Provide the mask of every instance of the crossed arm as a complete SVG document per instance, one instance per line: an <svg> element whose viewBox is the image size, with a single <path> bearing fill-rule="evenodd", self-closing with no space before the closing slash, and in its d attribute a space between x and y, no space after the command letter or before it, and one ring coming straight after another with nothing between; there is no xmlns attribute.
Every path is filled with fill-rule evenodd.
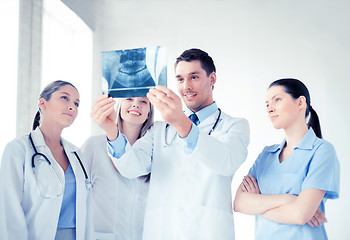
<svg viewBox="0 0 350 240"><path fill-rule="evenodd" d="M297 196L290 194L269 195L261 194L258 184L254 177L250 174L249 176L245 176L237 191L234 203L234 211L252 215L260 215L273 221L285 224L294 224L303 225L307 223L311 226L320 226L323 222L327 222L327 220L322 212L318 207L322 201L325 191L314 189L305 189Z"/></svg>

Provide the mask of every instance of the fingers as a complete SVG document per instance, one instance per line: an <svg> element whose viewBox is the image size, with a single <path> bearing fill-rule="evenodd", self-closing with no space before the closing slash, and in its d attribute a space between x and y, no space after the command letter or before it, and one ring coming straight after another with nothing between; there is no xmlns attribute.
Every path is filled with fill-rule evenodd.
<svg viewBox="0 0 350 240"><path fill-rule="evenodd" d="M102 95L96 99L92 107L91 112L91 118L98 124L102 122L109 116L114 113L115 110L114 109L115 102L113 98L109 97L106 95Z"/></svg>
<svg viewBox="0 0 350 240"><path fill-rule="evenodd" d="M307 224L311 226L311 227L315 227L319 226L323 224L323 222L327 222L327 220L323 212L318 208L314 215Z"/></svg>
<svg viewBox="0 0 350 240"><path fill-rule="evenodd" d="M178 98L178 96L171 90L170 89L160 85L157 85L155 89L164 93L169 97L173 99Z"/></svg>
<svg viewBox="0 0 350 240"><path fill-rule="evenodd" d="M151 91L147 93L147 97L151 103L153 105L159 110L162 112L163 111L167 108L168 104L163 100L162 100L155 95L154 95Z"/></svg>
<svg viewBox="0 0 350 240"><path fill-rule="evenodd" d="M113 98L107 97L109 96L105 94L97 98L94 102L92 106L91 111L92 114L96 113L98 109L102 107L104 105L113 101L114 101Z"/></svg>
<svg viewBox="0 0 350 240"><path fill-rule="evenodd" d="M154 102L154 104L159 104L160 107L169 107L174 108L178 103L182 103L180 99L174 92L167 88L163 86L158 86L155 88L153 88L149 90L148 97L152 99L149 100ZM156 101L156 99L158 100L162 100L160 101Z"/></svg>
<svg viewBox="0 0 350 240"><path fill-rule="evenodd" d="M310 220L307 224L312 227L315 227L314 223Z"/></svg>
<svg viewBox="0 0 350 240"><path fill-rule="evenodd" d="M239 187L239 189L243 192L248 192L248 191L244 185L243 182L242 182Z"/></svg>
<svg viewBox="0 0 350 240"><path fill-rule="evenodd" d="M253 185L256 190L258 190L259 188L258 184L256 180L252 174L249 174L249 178L250 178ZM260 189L259 191L260 194Z"/></svg>
<svg viewBox="0 0 350 240"><path fill-rule="evenodd" d="M248 175L250 176L244 176L242 183L247 191L248 192L256 193L260 193L260 190L257 182L254 177L250 174Z"/></svg>
<svg viewBox="0 0 350 240"><path fill-rule="evenodd" d="M254 185L249 183L251 182L249 177L245 176L244 175L243 181L244 182L242 182L244 186L247 190L248 192L252 192L253 188L252 190L252 187Z"/></svg>

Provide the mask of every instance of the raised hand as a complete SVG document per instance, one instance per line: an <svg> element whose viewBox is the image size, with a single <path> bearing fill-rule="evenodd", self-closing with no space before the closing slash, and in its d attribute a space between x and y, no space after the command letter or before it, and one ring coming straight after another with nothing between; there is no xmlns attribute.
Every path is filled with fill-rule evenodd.
<svg viewBox="0 0 350 240"><path fill-rule="evenodd" d="M175 127L178 133L182 137L186 137L190 131L192 124L192 122L187 118L182 109L182 103L180 97L176 95L173 91L163 86L158 85L156 88L149 90L147 96L150 101L160 112L164 120L169 124Z"/></svg>
<svg viewBox="0 0 350 240"><path fill-rule="evenodd" d="M118 135L118 130L116 124L116 114L114 106L115 106L115 102L113 98L112 97L108 97L108 95L102 95L95 100L91 109L91 113L90 115L93 121L101 127L105 132L109 140L112 141L116 139Z"/></svg>

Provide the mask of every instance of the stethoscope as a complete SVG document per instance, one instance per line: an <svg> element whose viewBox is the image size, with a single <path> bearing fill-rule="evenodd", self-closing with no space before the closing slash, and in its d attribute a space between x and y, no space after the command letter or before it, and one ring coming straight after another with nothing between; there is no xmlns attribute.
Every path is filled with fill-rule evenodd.
<svg viewBox="0 0 350 240"><path fill-rule="evenodd" d="M219 113L216 119L216 120L208 134L208 135L212 135L211 134L215 129L220 119L221 115L221 110L222 109L218 108ZM177 134L176 133L170 143L168 143L167 138L167 130L170 125L168 124L166 124L165 137L165 142L166 146L169 146L171 142L172 143L174 141Z"/></svg>
<svg viewBox="0 0 350 240"><path fill-rule="evenodd" d="M35 168L35 158L36 156L40 156L43 157L48 164L51 165L51 161L47 158L45 154L38 152L34 144L33 140L31 136L31 133L29 133L29 139L33 148L35 153L33 155L31 159L32 164L32 168ZM85 179L86 189L89 191L92 187L92 185L89 179L86 171L84 166L83 165L81 160L76 151L73 151L74 154L78 160L79 163L84 173Z"/></svg>

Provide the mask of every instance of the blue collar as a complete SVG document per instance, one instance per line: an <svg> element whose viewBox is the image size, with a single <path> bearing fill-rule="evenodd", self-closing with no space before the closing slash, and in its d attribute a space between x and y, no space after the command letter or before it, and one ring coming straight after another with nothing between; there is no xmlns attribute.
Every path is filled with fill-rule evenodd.
<svg viewBox="0 0 350 240"><path fill-rule="evenodd" d="M311 127L310 127L306 134L304 136L295 149L300 149L309 150L313 149L314 144L317 139L317 137L315 133ZM270 152L275 152L281 149L285 146L286 140L284 139L278 146L277 144L272 146L267 150Z"/></svg>
<svg viewBox="0 0 350 240"><path fill-rule="evenodd" d="M199 123L203 122L204 120L216 112L218 109L216 102L213 102L212 104L202 109L197 112L196 113L197 116L199 120ZM188 118L191 114L195 113L190 110L191 109L186 108L184 111L185 114Z"/></svg>

